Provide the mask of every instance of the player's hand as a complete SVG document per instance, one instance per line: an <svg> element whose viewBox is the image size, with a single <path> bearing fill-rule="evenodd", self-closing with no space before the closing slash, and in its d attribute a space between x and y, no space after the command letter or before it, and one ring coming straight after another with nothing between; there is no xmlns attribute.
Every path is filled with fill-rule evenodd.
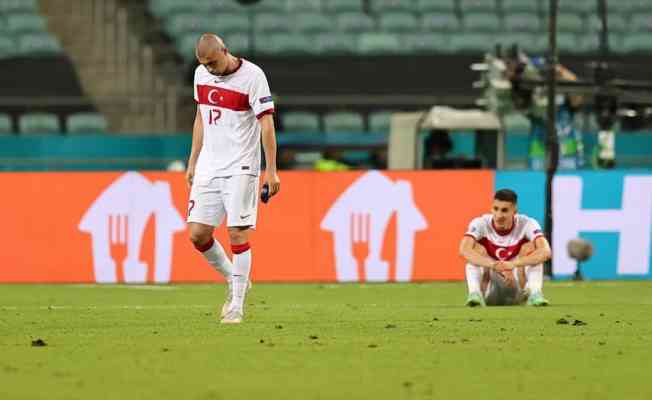
<svg viewBox="0 0 652 400"><path fill-rule="evenodd" d="M498 263L496 265L496 269L499 271L511 270L515 268L516 268L516 263L515 265L513 261L498 261Z"/></svg>
<svg viewBox="0 0 652 400"><path fill-rule="evenodd" d="M272 170L266 170L265 175L264 182L268 185L269 189L269 197L271 197L278 193L280 189L280 180L276 172Z"/></svg>
<svg viewBox="0 0 652 400"><path fill-rule="evenodd" d="M189 188L191 188L192 184L194 179L195 167L194 165L188 165L185 175L185 177L188 189Z"/></svg>
<svg viewBox="0 0 652 400"><path fill-rule="evenodd" d="M506 270L499 272L501 276L502 276L504 280L506 285L509 287L515 287L516 281L512 270Z"/></svg>

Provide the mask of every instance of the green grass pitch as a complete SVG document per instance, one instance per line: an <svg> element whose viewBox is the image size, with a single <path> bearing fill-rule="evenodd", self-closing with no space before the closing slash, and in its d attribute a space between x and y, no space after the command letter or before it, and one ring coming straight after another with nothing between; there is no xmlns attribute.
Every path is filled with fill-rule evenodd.
<svg viewBox="0 0 652 400"><path fill-rule="evenodd" d="M256 284L248 297L246 322L238 326L220 326L217 314L225 294L223 285L140 286L32 285L0 286L0 399L156 399L534 399L652 399L652 285L648 282L547 282L544 291L553 304L549 308L505 307L465 309L462 305L466 296L464 283L333 285L304 285ZM42 339L46 346L33 346L35 340ZM570 323L557 324L562 317ZM574 325L576 319L586 323Z"/></svg>

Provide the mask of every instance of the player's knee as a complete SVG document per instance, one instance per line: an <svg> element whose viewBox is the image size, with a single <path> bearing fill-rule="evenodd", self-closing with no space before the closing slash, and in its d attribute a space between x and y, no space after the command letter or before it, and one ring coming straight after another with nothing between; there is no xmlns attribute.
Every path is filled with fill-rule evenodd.
<svg viewBox="0 0 652 400"><path fill-rule="evenodd" d="M212 232L209 230L197 229L193 229L192 226L189 230L189 238L192 243L195 247L200 247L211 241L212 237Z"/></svg>
<svg viewBox="0 0 652 400"><path fill-rule="evenodd" d="M519 256L526 256L531 253L535 250L535 247L533 243L532 242L528 242L528 243L523 244L519 252Z"/></svg>
<svg viewBox="0 0 652 400"><path fill-rule="evenodd" d="M229 227L228 232L231 245L238 245L243 244L248 242L248 227Z"/></svg>

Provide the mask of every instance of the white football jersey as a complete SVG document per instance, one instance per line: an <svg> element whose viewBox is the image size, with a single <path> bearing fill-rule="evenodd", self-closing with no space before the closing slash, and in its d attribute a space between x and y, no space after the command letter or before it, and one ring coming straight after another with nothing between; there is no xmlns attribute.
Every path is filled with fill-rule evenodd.
<svg viewBox="0 0 652 400"><path fill-rule="evenodd" d="M493 218L492 214L486 214L472 220L465 235L472 237L486 249L489 256L497 260L511 260L517 256L523 244L530 242L543 235L539 223L534 219L522 214L515 214L514 221L511 230L504 232L500 232L496 230L493 224Z"/></svg>
<svg viewBox="0 0 652 400"><path fill-rule="evenodd" d="M265 74L259 66L240 58L240 65L236 71L224 76L212 75L202 64L196 68L194 78L194 97L199 106L203 124L203 145L198 158L194 177L201 179L247 174L258 175L260 168L260 145L261 129L258 119L267 114L274 112L274 105Z"/></svg>

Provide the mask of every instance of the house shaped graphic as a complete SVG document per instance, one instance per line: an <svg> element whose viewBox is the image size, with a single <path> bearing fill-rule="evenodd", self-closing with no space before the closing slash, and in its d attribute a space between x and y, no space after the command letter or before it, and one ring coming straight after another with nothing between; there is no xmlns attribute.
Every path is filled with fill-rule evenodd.
<svg viewBox="0 0 652 400"><path fill-rule="evenodd" d="M160 283L169 282L171 274L173 234L185 229L184 221L172 202L171 192L169 183L162 181L151 182L138 172L127 172L120 177L104 190L83 216L78 227L81 231L92 235L93 264L96 282L101 283L117 283L117 262L111 254L111 246L117 242L123 243L126 249L126 257L123 264L124 281L130 283L144 283L147 278L148 268L154 268L154 281ZM150 266L140 260L140 251L147 222L153 214L156 221L154 265Z"/></svg>
<svg viewBox="0 0 652 400"><path fill-rule="evenodd" d="M397 281L411 281L413 268L415 236L417 232L427 228L427 222L414 202L411 183L403 180L394 182L378 171L370 171L359 178L340 195L321 222L321 229L332 232L334 236L335 263L337 280L343 282L360 281L363 277L359 276L358 262L352 249L355 244L364 243L368 248L363 263L364 277L367 281L385 282L389 280L389 263L380 258L388 224L393 213L397 215L396 254L396 274L393 278Z"/></svg>

